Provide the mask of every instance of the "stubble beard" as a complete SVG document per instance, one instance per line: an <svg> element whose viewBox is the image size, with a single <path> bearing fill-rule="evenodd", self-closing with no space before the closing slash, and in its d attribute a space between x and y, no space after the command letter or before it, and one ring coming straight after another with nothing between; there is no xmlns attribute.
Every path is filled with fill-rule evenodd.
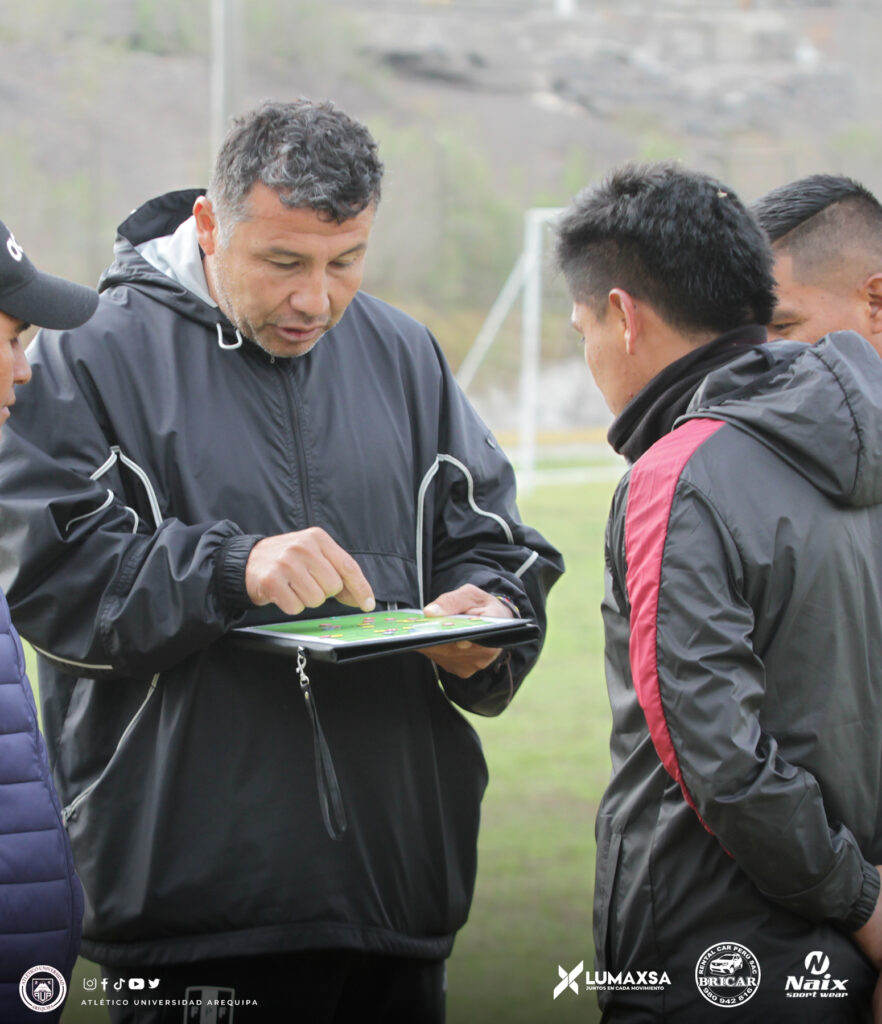
<svg viewBox="0 0 882 1024"><path fill-rule="evenodd" d="M294 359L302 357L312 350L327 330L333 325L329 323L308 349L299 352L283 351L259 337L264 328L271 328L272 324L257 325L237 312L236 307L226 286L226 276L223 258L216 258L213 270L213 285L218 306L239 334L249 339L274 359Z"/></svg>
<svg viewBox="0 0 882 1024"><path fill-rule="evenodd" d="M226 286L226 276L223 258L216 255L212 276L216 301L220 309L240 335L248 338L269 354L277 358L288 358L289 356L271 350L260 340L258 327L245 317L239 314Z"/></svg>

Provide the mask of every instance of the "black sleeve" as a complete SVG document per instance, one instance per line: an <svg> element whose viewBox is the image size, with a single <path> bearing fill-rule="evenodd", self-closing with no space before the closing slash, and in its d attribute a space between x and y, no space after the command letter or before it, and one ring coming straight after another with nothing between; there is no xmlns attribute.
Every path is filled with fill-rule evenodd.
<svg viewBox="0 0 882 1024"><path fill-rule="evenodd" d="M513 602L522 617L535 619L542 633L537 641L510 648L495 664L466 680L441 672L446 693L459 705L478 714L495 715L503 710L537 659L545 636L547 593L564 570L562 555L536 530L522 523L516 504L516 484L513 469L497 442L471 406L444 364L444 398L439 436L443 439L428 497L431 502L432 528L431 579L423 585L425 602L468 583Z"/></svg>
<svg viewBox="0 0 882 1024"><path fill-rule="evenodd" d="M34 378L19 394L14 413L0 437L0 572L18 630L43 654L71 673L95 677L152 673L165 668L216 639L238 619L248 599L241 591L242 567L256 538L247 536L231 521L188 524L163 515L146 474L129 460L101 425L101 399L59 342L64 336L47 333L28 348Z"/></svg>

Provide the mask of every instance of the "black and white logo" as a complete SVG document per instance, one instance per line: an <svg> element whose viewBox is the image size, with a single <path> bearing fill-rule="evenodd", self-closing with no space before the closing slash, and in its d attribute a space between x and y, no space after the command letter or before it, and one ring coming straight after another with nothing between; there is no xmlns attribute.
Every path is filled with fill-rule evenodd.
<svg viewBox="0 0 882 1024"><path fill-rule="evenodd" d="M717 1006L726 1007L738 1006L748 1001L757 991L762 978L758 960L748 948L736 942L721 942L706 949L696 964L695 979L699 991L706 1000Z"/></svg>
<svg viewBox="0 0 882 1024"><path fill-rule="evenodd" d="M557 999L559 995L569 987L577 996L579 992L578 980L584 970L584 961L580 961L580 963L572 970L568 972L558 964L558 972L561 979L560 983L554 988L553 998Z"/></svg>
<svg viewBox="0 0 882 1024"><path fill-rule="evenodd" d="M42 1013L54 1011L64 1002L67 988L63 975L52 966L40 965L30 969L22 976L19 987L20 998L25 1005L33 1011Z"/></svg>
<svg viewBox="0 0 882 1024"><path fill-rule="evenodd" d="M584 991L596 993L614 991L663 991L672 983L667 971L630 969L615 972L604 970L597 972L587 971L584 975ZM569 971L558 964L558 974L561 979L554 989L553 998L556 999L568 989L578 995L580 991L579 982L584 972L584 961L580 961L576 967Z"/></svg>
<svg viewBox="0 0 882 1024"><path fill-rule="evenodd" d="M806 954L803 963L804 971L800 974L788 975L785 984L785 993L788 998L847 998L848 994L847 989L848 979L833 978L831 971L830 957L822 951L816 950Z"/></svg>
<svg viewBox="0 0 882 1024"><path fill-rule="evenodd" d="M187 1024L233 1024L234 1008L237 1003L235 989L204 986L188 987L185 992L185 1001L187 1008L184 1019ZM257 1005L251 1000L246 1000L249 1005Z"/></svg>
<svg viewBox="0 0 882 1024"><path fill-rule="evenodd" d="M17 262L21 262L23 255L23 251L21 247L17 242L11 232L7 240L7 249L11 257Z"/></svg>

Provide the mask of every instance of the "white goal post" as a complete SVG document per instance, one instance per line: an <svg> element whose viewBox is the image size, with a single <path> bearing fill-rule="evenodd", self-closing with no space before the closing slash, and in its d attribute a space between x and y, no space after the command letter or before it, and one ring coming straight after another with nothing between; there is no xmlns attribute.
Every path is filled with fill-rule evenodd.
<svg viewBox="0 0 882 1024"><path fill-rule="evenodd" d="M517 457L519 486L522 491L531 490L535 482L538 414L538 392L541 349L541 330L546 226L561 214L563 207L533 207L525 212L523 249L456 375L460 386L467 391L504 322L519 297L522 301L521 350L518 395L518 450Z"/></svg>

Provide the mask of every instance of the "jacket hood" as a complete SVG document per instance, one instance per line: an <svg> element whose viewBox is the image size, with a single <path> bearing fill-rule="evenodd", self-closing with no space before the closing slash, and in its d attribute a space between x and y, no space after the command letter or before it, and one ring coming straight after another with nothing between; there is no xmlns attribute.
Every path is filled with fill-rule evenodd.
<svg viewBox="0 0 882 1024"><path fill-rule="evenodd" d="M710 373L695 394L683 419L708 418L723 420L755 437L831 498L839 503L855 506L873 505L882 501L882 359L864 338L850 331L832 333L813 346L797 342L770 342Z"/></svg>
<svg viewBox="0 0 882 1024"><path fill-rule="evenodd" d="M150 200L135 210L118 226L114 249L114 262L100 277L98 289L100 293L121 285L126 285L151 296L155 300L172 309L178 314L214 330L218 324L231 333L233 328L219 308L209 304L184 285L159 269L142 256L137 248L151 241L172 235L191 215L196 198L204 194L205 189L188 189L168 193Z"/></svg>

